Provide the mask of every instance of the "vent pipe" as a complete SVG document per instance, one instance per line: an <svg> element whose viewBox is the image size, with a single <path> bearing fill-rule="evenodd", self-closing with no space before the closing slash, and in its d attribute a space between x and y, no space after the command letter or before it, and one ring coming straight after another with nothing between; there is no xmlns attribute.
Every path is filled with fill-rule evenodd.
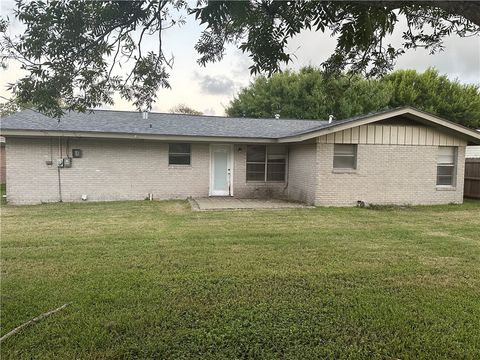
<svg viewBox="0 0 480 360"><path fill-rule="evenodd" d="M329 115L328 123L331 124L334 120L334 116L333 115Z"/></svg>
<svg viewBox="0 0 480 360"><path fill-rule="evenodd" d="M275 114L275 119L279 119L280 118L280 114L276 113L278 114Z"/></svg>

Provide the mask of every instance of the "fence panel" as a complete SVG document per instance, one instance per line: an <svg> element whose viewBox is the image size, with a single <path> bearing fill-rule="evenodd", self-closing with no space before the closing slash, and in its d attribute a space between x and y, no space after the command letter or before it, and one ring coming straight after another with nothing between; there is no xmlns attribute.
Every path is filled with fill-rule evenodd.
<svg viewBox="0 0 480 360"><path fill-rule="evenodd" d="M480 159L466 159L465 166L465 174L464 195L465 197L476 198L480 199Z"/></svg>

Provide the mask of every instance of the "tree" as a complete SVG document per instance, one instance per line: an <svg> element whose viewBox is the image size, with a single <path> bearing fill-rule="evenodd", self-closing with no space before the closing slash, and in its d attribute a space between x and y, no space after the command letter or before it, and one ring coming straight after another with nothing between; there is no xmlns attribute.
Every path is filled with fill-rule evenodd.
<svg viewBox="0 0 480 360"><path fill-rule="evenodd" d="M346 118L354 115L373 111L387 107L392 92L389 84L371 80L366 80L358 75L351 77L346 75L333 77L327 76L319 69L310 67L301 69L298 73L288 71L274 75L269 78L259 76L249 87L242 89L226 110L228 116L245 116L261 118L271 118L277 113L283 118L318 119L326 119L331 114L338 118Z"/></svg>
<svg viewBox="0 0 480 360"><path fill-rule="evenodd" d="M325 119L331 114L340 119L375 111L403 106L410 106L433 113L466 126L476 128L480 127L480 94L478 85L463 85L456 80L452 81L434 69L429 69L423 73L418 73L414 70L398 70L380 79L367 79L359 75L352 76L345 74L327 77L323 71L311 67L302 69L297 73L290 71L274 75L269 78L259 77L248 87L241 90L226 109L229 116L272 117L278 113L283 118Z"/></svg>
<svg viewBox="0 0 480 360"><path fill-rule="evenodd" d="M451 81L444 75L440 75L436 69L429 69L422 73L419 73L414 70L400 70L386 76L382 81L392 84L393 93L389 102L389 107L396 107L409 105L425 111L433 113L450 120L472 128L480 128L480 89L479 85L468 85L462 84L457 80Z"/></svg>
<svg viewBox="0 0 480 360"><path fill-rule="evenodd" d="M170 109L171 114L172 113L179 114L198 115L202 115L203 113L192 108L184 104L179 104L174 107Z"/></svg>
<svg viewBox="0 0 480 360"><path fill-rule="evenodd" d="M23 104L18 102L18 100L8 100L8 101L1 103L0 104L0 118L6 117L22 110L27 109L32 107L31 104Z"/></svg>
<svg viewBox="0 0 480 360"><path fill-rule="evenodd" d="M199 0L195 8L189 8L185 0L102 1L64 1L16 0L15 16L27 27L25 33L14 38L4 35L2 43L2 65L8 58L20 61L27 74L12 85L11 90L22 102L32 102L41 112L60 117L65 110L80 110L113 103L112 94L116 91L140 110L150 109L160 87L169 87L168 76L174 59L167 59L162 50L162 30L185 22L184 12L190 14L206 27L196 45L200 65L222 59L226 44L233 43L251 56L253 64L250 71L271 74L279 71L282 65L293 60L287 49L288 40L302 31L311 29L324 33L330 33L337 37L337 48L323 66L331 74L346 70L356 73L364 73L371 77L383 75L392 69L396 58L409 48L424 47L433 52L442 49L442 38L453 33L463 36L478 35L480 27L480 2L470 1L293 1L289 2L265 0L235 1L215 1ZM400 22L400 14L406 23L403 47L397 48L385 43L385 39ZM158 49L145 51L142 45L147 36L157 37ZM5 30L6 23L4 18L0 23L0 30ZM66 105L65 109L60 106L60 102Z"/></svg>

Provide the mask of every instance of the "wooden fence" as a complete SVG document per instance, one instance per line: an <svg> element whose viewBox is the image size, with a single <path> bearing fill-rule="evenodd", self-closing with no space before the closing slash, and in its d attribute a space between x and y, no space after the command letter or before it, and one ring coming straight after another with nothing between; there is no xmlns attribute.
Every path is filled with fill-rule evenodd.
<svg viewBox="0 0 480 360"><path fill-rule="evenodd" d="M464 196L471 198L476 198L480 199L480 159L474 159L466 159L465 166L465 175Z"/></svg>

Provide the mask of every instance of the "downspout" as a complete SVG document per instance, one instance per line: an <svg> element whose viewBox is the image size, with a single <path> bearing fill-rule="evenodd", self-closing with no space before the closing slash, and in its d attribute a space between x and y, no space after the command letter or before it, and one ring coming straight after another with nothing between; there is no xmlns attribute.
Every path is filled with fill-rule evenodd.
<svg viewBox="0 0 480 360"><path fill-rule="evenodd" d="M289 182L289 161L290 147L288 144L287 148L287 152L286 167L286 174L285 185L283 189L284 194L286 190L287 190Z"/></svg>
<svg viewBox="0 0 480 360"><path fill-rule="evenodd" d="M58 186L59 202L63 202L62 196L61 179L61 172L58 162L57 164L58 182ZM61 159L63 155L62 152L62 146L61 137L59 137L59 148L58 148L60 157Z"/></svg>

